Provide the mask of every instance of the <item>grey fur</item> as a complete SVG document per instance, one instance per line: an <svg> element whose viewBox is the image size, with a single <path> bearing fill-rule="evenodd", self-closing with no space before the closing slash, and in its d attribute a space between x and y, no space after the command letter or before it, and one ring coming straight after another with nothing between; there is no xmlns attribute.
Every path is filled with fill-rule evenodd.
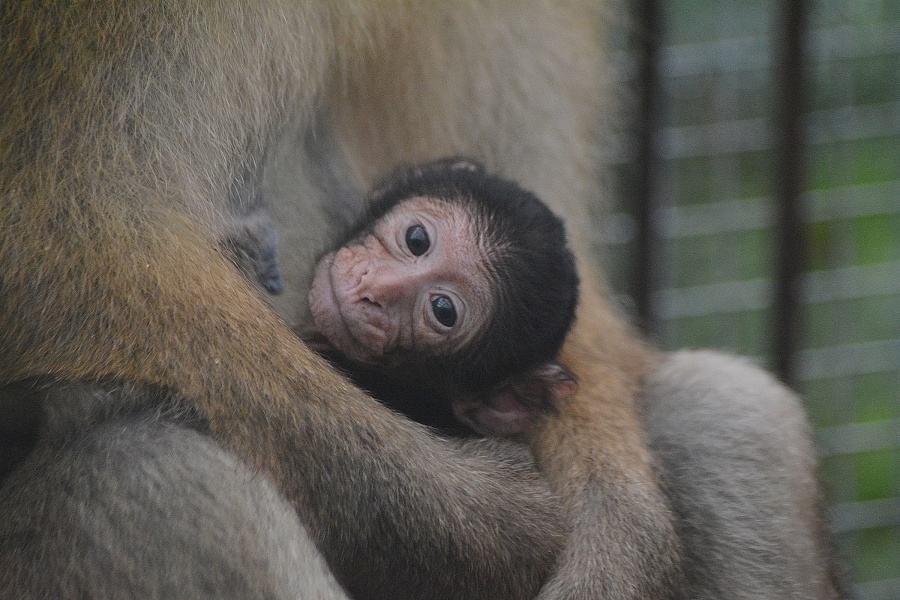
<svg viewBox="0 0 900 600"><path fill-rule="evenodd" d="M36 448L0 488L0 598L187 598L278 599L301 598L337 600L346 598L290 505L279 495L266 477L253 472L204 434L201 423L161 395L129 386L63 386L50 389L43 401L44 425ZM41 394L18 389L13 393ZM9 389L0 392L9 399Z"/></svg>
<svg viewBox="0 0 900 600"><path fill-rule="evenodd" d="M701 600L724 598L736 600L766 599L826 600L849 596L835 559L823 515L815 456L808 423L799 397L747 360L708 351L698 352L676 352L647 380L642 399L644 420L652 449L660 463L663 481L677 516L677 529L683 546L687 587L680 597Z"/></svg>

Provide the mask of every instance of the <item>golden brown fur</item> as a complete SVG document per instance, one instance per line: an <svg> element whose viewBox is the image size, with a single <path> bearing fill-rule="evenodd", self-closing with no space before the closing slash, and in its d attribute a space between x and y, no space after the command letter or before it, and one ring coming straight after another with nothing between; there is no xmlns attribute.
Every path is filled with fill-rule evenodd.
<svg viewBox="0 0 900 600"><path fill-rule="evenodd" d="M572 528L559 566L538 598L662 598L673 597L680 584L680 551L670 507L660 488L656 467L636 412L635 400L645 377L660 365L660 357L626 341L619 347L607 347L616 343L617 324L608 322L589 301L581 306L575 326L560 358L579 378L579 392L574 400L562 403L557 414L549 415L526 437L540 469L563 498ZM619 577L602 579L593 574L615 572ZM610 490L628 490L628 500Z"/></svg>

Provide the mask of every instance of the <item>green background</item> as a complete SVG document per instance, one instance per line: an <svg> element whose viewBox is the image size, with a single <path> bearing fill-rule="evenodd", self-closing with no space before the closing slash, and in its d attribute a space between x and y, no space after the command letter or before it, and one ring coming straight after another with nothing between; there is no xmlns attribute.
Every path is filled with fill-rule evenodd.
<svg viewBox="0 0 900 600"><path fill-rule="evenodd" d="M802 349L798 356L800 387L816 430L833 525L862 600L900 599L900 0L822 0L811 3L808 73L812 89L807 118L809 141L804 199L807 271L803 281ZM663 116L657 144L663 158L660 181L661 205L654 218L663 238L656 258L660 282L653 309L661 325L655 338L664 348L711 347L755 357L768 366L772 346L771 277L777 256L772 228L774 64L780 2L686 0L662 2L664 34L661 59ZM623 131L612 155L620 203L597 227L597 237L622 309L628 313L634 221L629 214L635 169L632 131ZM617 55L618 72L626 87L635 85L633 55L624 50ZM626 114L634 115L635 98L625 98ZM640 24L631 23L631 35L624 47L640 33Z"/></svg>

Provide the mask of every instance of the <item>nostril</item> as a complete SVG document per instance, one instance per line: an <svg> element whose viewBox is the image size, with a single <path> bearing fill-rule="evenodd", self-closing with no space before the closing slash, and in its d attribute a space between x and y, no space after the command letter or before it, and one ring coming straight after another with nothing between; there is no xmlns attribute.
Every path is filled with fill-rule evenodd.
<svg viewBox="0 0 900 600"><path fill-rule="evenodd" d="M381 308L382 306L379 302L375 301L369 294L364 294L360 299L360 301L370 304L376 307Z"/></svg>

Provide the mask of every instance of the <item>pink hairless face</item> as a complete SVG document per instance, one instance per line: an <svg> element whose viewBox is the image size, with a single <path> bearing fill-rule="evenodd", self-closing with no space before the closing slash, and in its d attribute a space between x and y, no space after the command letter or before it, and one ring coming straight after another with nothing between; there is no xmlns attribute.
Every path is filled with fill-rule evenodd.
<svg viewBox="0 0 900 600"><path fill-rule="evenodd" d="M369 231L322 259L317 266L308 299L316 328L341 352L353 360L369 364L395 349L420 350L435 355L449 354L471 342L484 330L494 310L495 299L486 265L487 258L479 245L472 218L462 206L426 197L415 197L400 203L379 219Z"/></svg>

